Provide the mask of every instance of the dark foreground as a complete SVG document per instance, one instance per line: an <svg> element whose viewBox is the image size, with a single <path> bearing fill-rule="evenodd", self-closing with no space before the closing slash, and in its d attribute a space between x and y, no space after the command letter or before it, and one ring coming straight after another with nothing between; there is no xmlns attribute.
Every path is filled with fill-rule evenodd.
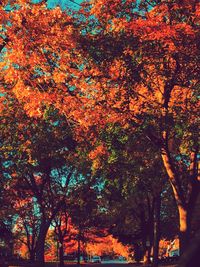
<svg viewBox="0 0 200 267"><path fill-rule="evenodd" d="M86 264L82 264L79 266L86 267L141 267L146 266L144 267L149 267L152 265L143 265L141 262L140 264L134 263L103 263L99 264L93 263L84 263ZM35 265L30 263L29 264L15 263L0 263L0 267L19 267L17 266L24 267L39 267ZM59 263L53 262L55 263L45 263L45 267L59 267ZM68 267L78 267L78 265L76 264L66 263L65 266ZM165 265L161 264L160 267L175 267L177 266L173 264L169 265Z"/></svg>

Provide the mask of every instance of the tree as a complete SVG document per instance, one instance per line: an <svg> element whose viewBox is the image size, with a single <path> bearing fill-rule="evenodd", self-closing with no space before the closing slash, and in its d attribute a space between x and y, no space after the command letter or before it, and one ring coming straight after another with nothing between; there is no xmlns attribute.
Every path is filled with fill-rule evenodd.
<svg viewBox="0 0 200 267"><path fill-rule="evenodd" d="M40 221L40 217L36 208L36 201L34 201L34 196L30 199L26 198L24 201L20 199L15 198L14 203L15 201L15 209L17 220L15 224L15 241L20 245L24 244L27 247L29 255L29 258L31 262L35 262L36 258L36 247L39 233Z"/></svg>
<svg viewBox="0 0 200 267"><path fill-rule="evenodd" d="M197 232L191 243L190 247L185 252L181 257L181 258L178 265L179 266L187 267L192 266L196 267L198 266L199 252L200 238L199 231L197 231Z"/></svg>
<svg viewBox="0 0 200 267"><path fill-rule="evenodd" d="M133 131L142 125L147 138L160 149L160 154L171 184L179 213L180 235L182 251L187 246L193 212L199 195L198 166L197 162L198 148L198 124L197 115L199 102L197 97L199 79L198 75L199 65L198 43L199 35L199 3L195 1L185 1L181 4L177 1L160 2L154 1L135 1L101 2L95 1L91 6L91 13L97 17L97 34L90 37L88 52L93 68L98 67L98 74L94 77L93 82L96 87L96 106L101 108L109 114L107 121L120 121L124 127L131 127ZM98 79L101 73L103 79Z"/></svg>
<svg viewBox="0 0 200 267"><path fill-rule="evenodd" d="M10 190L16 198L12 197L11 199L13 203L17 197L19 201L23 201L25 205L28 205L29 200L34 198L34 209L39 222L39 229L37 234L37 238L32 245L36 246L31 250L36 253L36 258L40 263L44 261L44 247L45 237L52 220L63 204L70 188L75 185L69 185L71 177L75 172L71 164L68 165L67 157L74 148L74 143L70 136L66 122L60 117L56 115L56 111L49 108L45 115L46 119L42 121L28 118L22 110L18 109L20 104L12 99L7 98L6 104L9 108L2 111L3 122L1 126L2 140L6 139L2 147L2 151L9 159L9 167L7 171L9 175L9 184ZM30 216L29 209L24 210L23 219ZM15 113L12 111L18 111Z"/></svg>
<svg viewBox="0 0 200 267"><path fill-rule="evenodd" d="M64 245L68 242L74 237L71 236L75 234L70 232L71 224L71 219L68 214L69 207L68 209L64 204L62 208L58 213L54 219L52 223L55 228L54 227L54 232L57 240L58 252L60 264L61 267L65 266L64 265Z"/></svg>
<svg viewBox="0 0 200 267"><path fill-rule="evenodd" d="M141 243L144 257L146 261L150 261L150 254L154 243L153 251L155 255L154 260L158 259L158 246L160 238L160 233L159 224L161 215L160 206L161 199L166 186L167 178L163 179L166 175L162 166L158 151L155 147L152 149L151 143L146 141L145 137L138 131L133 134L124 130L119 124L110 125L102 131L102 132L97 142L103 142L107 148L107 157L104 156L104 161L100 154L99 158L101 164L96 171L104 178L104 189L103 196L107 202L106 209L111 233L118 237L123 243L133 244L133 240ZM98 153L93 160L98 160ZM153 265L156 266L155 260ZM166 216L167 213L162 214Z"/></svg>
<svg viewBox="0 0 200 267"><path fill-rule="evenodd" d="M70 207L69 212L72 222L75 227L77 231L75 238L77 242L77 263L80 264L81 248L81 243L85 244L93 238L99 236L105 236L104 225L105 223L103 219L103 212L101 209L101 201L99 193L98 187L94 185L94 181L90 182L86 181L82 186L77 187L72 193L70 200Z"/></svg>
<svg viewBox="0 0 200 267"><path fill-rule="evenodd" d="M126 129L131 129L133 133L136 128L143 126L143 132L152 143L158 146L169 180L171 184L179 213L180 235L183 250L186 245L191 228L195 228L193 215L199 195L198 164L198 122L196 114L198 110L199 58L199 3L195 0L182 2L178 1L115 1L87 2L83 4L75 21L70 12L62 13L60 9L48 10L43 3L34 5L20 1L19 8L7 13L1 8L3 31L1 48L4 68L1 75L5 92L10 88L18 99L24 103L24 108L30 116L41 116L44 106L52 104L74 124L74 130L77 141L84 140L87 136L87 142L93 143L98 136L98 131L111 122L119 122ZM105 147L102 143L97 150L101 153L105 153ZM52 34L55 39L52 43Z"/></svg>

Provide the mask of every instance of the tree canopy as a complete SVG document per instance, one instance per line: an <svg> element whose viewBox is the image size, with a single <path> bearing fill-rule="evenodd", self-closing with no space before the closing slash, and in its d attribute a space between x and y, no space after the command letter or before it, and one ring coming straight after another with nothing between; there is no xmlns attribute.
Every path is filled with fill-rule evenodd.
<svg viewBox="0 0 200 267"><path fill-rule="evenodd" d="M9 188L16 198L28 199L30 196L36 198L41 217L41 245L38 240L38 260L43 261L44 240L51 222L68 196L68 189L75 187L80 181L93 179L103 189L111 189L112 197L117 192L130 194L126 187L128 180L131 184L131 192L138 191L136 186L141 185L152 195L162 191L159 186L165 184L167 176L175 199L179 217L179 234L182 252L186 249L189 240L199 228L199 217L198 208L200 196L199 170L199 82L200 60L199 56L200 40L199 22L200 18L200 5L198 0L139 1L127 0L82 1L76 9L69 6L50 8L47 1L3 0L0 9L0 99L1 123L0 158L1 182L4 188ZM86 207L90 207L83 195L79 200L87 203Z"/></svg>

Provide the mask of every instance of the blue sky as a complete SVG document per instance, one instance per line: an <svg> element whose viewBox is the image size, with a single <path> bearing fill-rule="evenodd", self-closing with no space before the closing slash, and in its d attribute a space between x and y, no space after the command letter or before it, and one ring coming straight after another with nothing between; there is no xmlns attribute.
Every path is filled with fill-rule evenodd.
<svg viewBox="0 0 200 267"><path fill-rule="evenodd" d="M74 7L72 8L77 9L78 5L76 4L79 4L84 1L80 0L71 0L73 1L67 0L48 0L47 3L47 4L49 8L53 8L58 5L63 9L65 9L67 7ZM33 0L33 2L38 3L42 0ZM74 2L76 3L73 3Z"/></svg>

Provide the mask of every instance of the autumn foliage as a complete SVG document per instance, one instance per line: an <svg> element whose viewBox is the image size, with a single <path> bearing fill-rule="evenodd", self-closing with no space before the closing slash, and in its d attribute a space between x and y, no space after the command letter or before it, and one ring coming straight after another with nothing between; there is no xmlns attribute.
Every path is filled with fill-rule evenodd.
<svg viewBox="0 0 200 267"><path fill-rule="evenodd" d="M143 165L150 170L155 167L155 158L162 162L161 173L164 170L174 196L179 217L179 235L182 252L187 248L188 242L199 228L198 206L200 196L199 171L199 77L200 2L195 0L171 1L95 0L82 2L76 10L67 6L64 11L58 6L52 9L47 7L47 1L36 2L19 0L1 1L0 14L0 93L1 129L1 168L2 180L9 192L13 207L24 219L22 205L27 205L33 198L40 213L39 219L41 223L39 233L41 243L37 241L34 250L41 251L36 257L41 263L44 259L44 245L45 237L53 220L64 205L69 205L71 192L83 184L83 176L91 188L101 191L112 179L113 162L117 162L117 155L122 154L128 170L131 164L139 162L138 155L146 160ZM105 240L126 256L126 249L110 236ZM130 187L135 188L144 166L136 167L133 175L134 181ZM86 249L95 251L99 254L103 253L101 245L91 244ZM146 159L145 151L141 147L146 138L147 150L152 159ZM117 135L123 134L123 139L118 136L118 147L114 142L110 133ZM121 161L113 170L119 174L123 170ZM152 197L162 197L161 191L155 190L157 194ZM153 187L155 179L147 177Z"/></svg>

